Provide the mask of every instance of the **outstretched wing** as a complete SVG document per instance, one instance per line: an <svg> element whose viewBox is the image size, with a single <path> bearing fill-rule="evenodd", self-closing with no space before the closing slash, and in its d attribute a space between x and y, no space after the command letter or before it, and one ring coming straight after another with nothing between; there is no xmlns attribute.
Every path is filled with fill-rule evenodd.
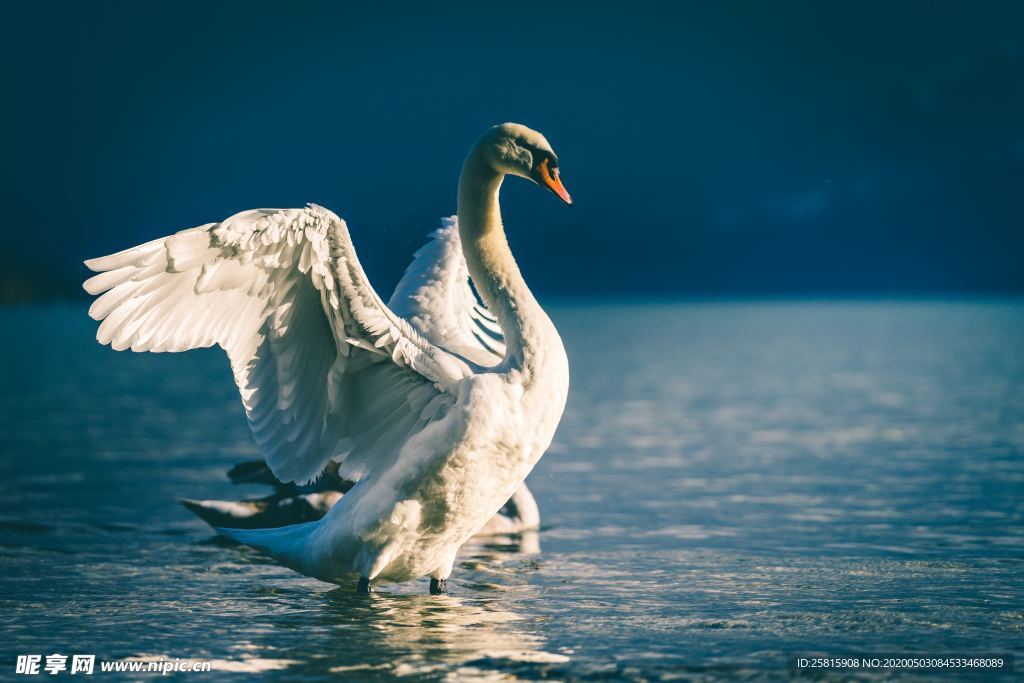
<svg viewBox="0 0 1024 683"><path fill-rule="evenodd" d="M415 253L414 258L396 287L387 305L391 310L407 319L420 334L432 343L450 350L482 366L494 366L503 359L506 351L502 331L496 319L478 299L470 284L468 269L462 250L456 216L442 219L442 226L430 235L430 241Z"/></svg>
<svg viewBox="0 0 1024 683"><path fill-rule="evenodd" d="M85 262L97 274L83 285L90 294L101 294L90 309L90 316L102 321L96 338L118 350L173 351L220 345L228 354L253 435L274 475L283 481L309 482L317 477L331 458L340 463L339 475L355 481L392 462L403 442L454 403L453 388L472 372L463 361L426 340L408 322L388 309L373 290L360 266L345 223L333 213L312 204L304 209L245 211L220 223L201 226L112 255Z"/></svg>

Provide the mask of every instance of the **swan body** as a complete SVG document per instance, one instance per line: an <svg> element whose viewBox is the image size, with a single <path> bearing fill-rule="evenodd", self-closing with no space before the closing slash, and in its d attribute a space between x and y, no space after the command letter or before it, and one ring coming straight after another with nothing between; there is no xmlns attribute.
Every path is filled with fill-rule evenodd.
<svg viewBox="0 0 1024 683"><path fill-rule="evenodd" d="M119 350L178 351L217 344L227 352L255 440L274 476L284 482L310 483L333 462L340 477L356 483L320 520L273 529L221 529L222 533L261 550L299 572L329 582L405 581L429 574L436 583L449 578L458 548L487 524L518 488L548 447L563 412L568 389L568 363L559 335L523 280L505 238L498 198L505 175L517 175L532 180L572 204L558 177L557 158L543 135L515 123L489 129L470 151L459 179L458 214L419 254L386 306L361 269L344 220L324 208L246 211L219 223L196 227L86 264L99 273L84 284L89 293L101 294L89 311L101 323L97 338ZM483 301L476 301L467 274Z"/></svg>
<svg viewBox="0 0 1024 683"><path fill-rule="evenodd" d="M283 526L320 520L354 484L337 476L336 469L328 466L320 479L311 486L300 487L278 481L261 460L237 464L228 474L234 484L253 483L268 484L274 488L274 493L261 498L241 500L211 500L179 499L183 506L214 527L253 529ZM516 534L537 530L540 525L539 509L532 494L524 481L507 502L475 535L479 537Z"/></svg>

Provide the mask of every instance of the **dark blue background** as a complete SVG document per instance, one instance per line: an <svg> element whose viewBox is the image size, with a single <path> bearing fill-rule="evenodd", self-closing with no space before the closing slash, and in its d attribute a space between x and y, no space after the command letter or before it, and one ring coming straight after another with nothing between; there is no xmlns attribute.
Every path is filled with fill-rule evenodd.
<svg viewBox="0 0 1024 683"><path fill-rule="evenodd" d="M668 3L578 4L550 1L420 7L342 3L42 3L5 10L2 32L6 121L0 291L5 301L74 292L85 272L79 261L253 207L322 203L347 218L365 266L385 294L438 217L454 212L456 177L467 148L485 127L509 119L543 131L553 143L577 206L571 211L521 181L506 183L504 212L513 247L533 288L547 295L835 294L947 292L1020 292L1024 287L1021 195L1024 176L1024 4L1018 3Z"/></svg>

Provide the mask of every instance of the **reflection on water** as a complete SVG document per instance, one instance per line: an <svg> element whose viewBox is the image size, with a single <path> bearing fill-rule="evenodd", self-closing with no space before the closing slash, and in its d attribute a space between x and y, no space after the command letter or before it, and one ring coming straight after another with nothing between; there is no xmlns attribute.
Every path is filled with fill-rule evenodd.
<svg viewBox="0 0 1024 683"><path fill-rule="evenodd" d="M484 598L470 599L455 595L429 596L417 585L417 593L380 590L367 599L343 587L323 594L323 604L335 627L351 627L352 639L347 643L357 663L330 667L331 671L380 670L397 675L451 673L459 679L495 677L494 667L504 668L513 663L543 664L569 661L565 655L546 651L543 637L519 626L524 617L511 611L499 601ZM474 578L459 585L476 593L505 590L502 582L519 572L529 571L536 567L522 562L525 557L539 552L538 533L528 532L521 535L497 537L472 543L464 552L458 571ZM378 663L364 662L362 652L402 653L397 659ZM490 670L473 665L488 661Z"/></svg>
<svg viewBox="0 0 1024 683"><path fill-rule="evenodd" d="M475 541L460 554L447 596L428 596L426 581L384 587L369 597L302 577L219 538L175 502L181 496L224 499L239 496L223 475L230 464L253 456L253 449L225 361L217 351L172 355L119 355L92 344L93 326L79 310L1 312L2 336L0 403L0 624L4 630L2 668L18 653L95 653L100 658L183 658L213 660L216 672L246 672L281 681L368 680L664 679L785 678L787 653L1021 653L1024 620L1024 306L1011 303L713 304L561 307L552 311L570 351L573 385L567 412L552 449L529 479L543 514L542 532Z"/></svg>
<svg viewBox="0 0 1024 683"><path fill-rule="evenodd" d="M500 664L529 663L555 663L569 661L565 655L546 651L543 637L522 628L519 623L525 618L500 607L500 602L488 600L472 600L451 595L435 599L423 594L409 595L377 594L369 600L355 596L348 590L338 589L324 595L324 611L336 626L350 626L352 636L346 643L353 653L378 652L403 653L399 660L368 664L358 653L354 658L358 663L330 667L333 672L366 669L384 670L399 675L445 672L454 672L461 678L473 675L492 675L495 667L506 668ZM474 665L482 660L489 662L491 673Z"/></svg>
<svg viewBox="0 0 1024 683"><path fill-rule="evenodd" d="M538 567L528 559L539 551L538 534L534 533L489 539L468 546L457 570L469 579L458 584L459 595L433 596L426 593L424 583L388 587L369 596L355 594L351 587L334 588L275 570L264 558L243 550L247 559L274 572L269 593L279 600L294 598L304 605L298 611L294 605L283 614L270 616L268 626L231 647L230 659L220 660L221 669L268 672L286 668L291 676L355 673L361 678L411 676L457 680L508 680L507 672L521 666L539 672L545 667L570 661L568 655L550 650L541 634L530 628L530 619L510 608L515 602L495 599L495 592L529 590L526 575Z"/></svg>

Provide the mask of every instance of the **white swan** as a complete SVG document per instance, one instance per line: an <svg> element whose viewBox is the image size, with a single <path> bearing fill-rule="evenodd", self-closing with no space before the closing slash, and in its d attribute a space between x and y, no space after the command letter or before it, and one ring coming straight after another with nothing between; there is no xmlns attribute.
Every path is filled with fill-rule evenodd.
<svg viewBox="0 0 1024 683"><path fill-rule="evenodd" d="M501 333L496 321L478 302L468 286L469 276L462 252L456 217L442 219L442 226L432 233L427 244L417 251L387 304L391 310L408 319L419 332L441 344L464 333L462 326L456 326L454 335L437 329L437 322L449 318L449 295L455 291L462 297L463 309L470 311L471 322L463 326L473 334L473 340L460 340L468 353L477 355L480 365L490 365L499 362L505 350ZM279 481L262 460L236 464L227 474L235 484L255 483L269 485L275 489L271 495L256 499L238 500L210 500L180 499L184 506L212 526L250 529L282 526L319 520L354 484L339 476L337 464L329 463L315 484L301 487ZM539 529L540 523L538 506L524 481L505 505L477 532L477 536L509 535Z"/></svg>
<svg viewBox="0 0 1024 683"><path fill-rule="evenodd" d="M548 447L565 406L569 367L559 334L526 285L506 241L497 197L506 174L530 179L572 204L559 178L556 156L544 136L519 124L504 124L486 132L469 152L458 183L458 231L468 273L491 314L479 305L458 267L417 274L411 280L442 280L437 301L409 297L406 311L386 307L371 286L358 262L345 222L324 208L250 211L85 263L98 274L84 284L88 292L101 295L89 310L92 317L102 321L96 338L118 350L179 351L219 344L229 356L253 435L276 478L302 483L314 480L331 460L338 463L340 476L358 483L319 521L273 529L221 531L306 575L338 584L358 575L358 591L369 591L371 581L404 581L430 574L432 593L443 592L459 548L505 504Z"/></svg>

